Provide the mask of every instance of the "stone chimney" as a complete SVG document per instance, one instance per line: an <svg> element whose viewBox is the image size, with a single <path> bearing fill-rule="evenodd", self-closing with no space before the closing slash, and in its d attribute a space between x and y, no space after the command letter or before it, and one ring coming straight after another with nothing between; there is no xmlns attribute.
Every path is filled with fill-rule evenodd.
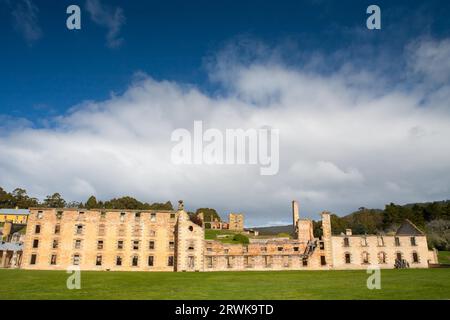
<svg viewBox="0 0 450 320"><path fill-rule="evenodd" d="M297 223L299 219L299 206L298 202L294 200L293 202L292 200L292 206L293 224L295 232L297 232Z"/></svg>

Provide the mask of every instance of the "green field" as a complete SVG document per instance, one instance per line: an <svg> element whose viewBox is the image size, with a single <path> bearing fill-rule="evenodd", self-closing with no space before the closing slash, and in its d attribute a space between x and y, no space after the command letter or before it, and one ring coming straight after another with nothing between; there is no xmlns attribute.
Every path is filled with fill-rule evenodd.
<svg viewBox="0 0 450 320"><path fill-rule="evenodd" d="M439 251L438 254L438 259L440 264L450 264L450 251Z"/></svg>
<svg viewBox="0 0 450 320"><path fill-rule="evenodd" d="M370 290L365 286L368 275L365 271L292 271L270 272L240 272L184 273L124 272L81 272L81 290L68 290L65 285L68 276L65 272L49 271L0 270L0 299L197 299L303 299L450 299L450 269L424 269L418 270L409 269L405 270L381 270L381 290Z"/></svg>

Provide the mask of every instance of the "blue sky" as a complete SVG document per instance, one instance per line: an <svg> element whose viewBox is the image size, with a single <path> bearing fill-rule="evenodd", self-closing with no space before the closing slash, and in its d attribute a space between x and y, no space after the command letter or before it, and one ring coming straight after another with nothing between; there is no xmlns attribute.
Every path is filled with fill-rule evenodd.
<svg viewBox="0 0 450 320"><path fill-rule="evenodd" d="M320 0L298 1L134 1L88 0L78 1L0 0L0 149L0 185L9 190L23 186L31 195L41 198L58 190L68 200L85 201L92 193L102 200L127 194L149 202L184 199L188 209L215 207L223 214L233 210L246 213L250 225L289 223L290 200L299 199L304 216L315 218L322 209L344 215L362 206L380 207L389 202L404 203L447 199L450 192L450 26L448 1L334 1ZM255 167L200 166L178 167L170 163L171 132L180 127L191 129L194 120L202 120L210 128L257 128L267 125L280 129L280 172L275 177L261 177ZM74 32L65 28L68 4L79 4L82 14L82 29ZM381 7L382 29L371 31L366 28L366 9L371 3Z"/></svg>
<svg viewBox="0 0 450 320"><path fill-rule="evenodd" d="M197 84L208 90L216 88L208 81L204 60L232 39L245 35L273 44L288 40L297 43L304 52L319 50L328 54L353 45L362 51L367 45L371 50L363 51L364 59L371 60L373 53L386 54L399 48L410 39L422 34L443 37L449 34L448 13L450 9L449 1L377 1L383 13L383 32L369 32L365 29L366 9L373 1L213 1L102 1L103 4L122 8L126 20L120 28L121 46L111 49L105 43L106 28L95 24L89 15L85 1L32 1L38 9L36 25L41 31L40 38L29 43L15 27L11 13L18 2L12 1L9 5L3 0L0 13L0 34L3 44L0 54L0 67L2 76L0 80L0 114L27 118L31 120L62 112L84 100L103 99L109 96L111 92L123 92L135 71L143 71L158 79L166 79ZM74 2L82 8L82 31L70 31L65 28L65 9Z"/></svg>

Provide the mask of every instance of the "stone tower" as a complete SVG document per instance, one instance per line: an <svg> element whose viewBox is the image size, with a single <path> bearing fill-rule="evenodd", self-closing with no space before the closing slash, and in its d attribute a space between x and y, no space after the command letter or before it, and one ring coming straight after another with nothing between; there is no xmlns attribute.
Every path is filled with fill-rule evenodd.
<svg viewBox="0 0 450 320"><path fill-rule="evenodd" d="M292 204L292 211L293 223L294 233L297 237L298 235L298 229L299 211L299 205L297 201L293 199Z"/></svg>
<svg viewBox="0 0 450 320"><path fill-rule="evenodd" d="M177 221L175 227L175 256L174 271L180 272L187 271L203 271L204 264L203 260L204 252L204 228L192 222L188 214L184 209L183 201L179 201L179 205L177 215Z"/></svg>
<svg viewBox="0 0 450 320"><path fill-rule="evenodd" d="M332 241L331 220L331 216L329 212L325 211L324 210L321 214L322 220L322 230L323 234L322 236L322 240L324 244L324 251L325 255L326 263L329 267L332 267L333 263L332 256Z"/></svg>

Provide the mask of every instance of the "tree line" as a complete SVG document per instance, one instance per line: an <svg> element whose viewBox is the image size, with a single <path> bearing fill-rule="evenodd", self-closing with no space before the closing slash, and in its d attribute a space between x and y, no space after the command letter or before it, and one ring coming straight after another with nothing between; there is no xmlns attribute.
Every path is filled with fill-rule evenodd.
<svg viewBox="0 0 450 320"><path fill-rule="evenodd" d="M27 209L33 207L62 208L66 207L71 208L102 209L120 209L143 210L173 210L173 204L169 201L162 203L151 203L142 202L132 197L126 196L105 201L98 201L95 196L89 197L86 202L67 201L62 197L60 193L56 193L49 195L42 201L28 195L26 190L18 187L11 192L6 191L0 187L0 208L14 208Z"/></svg>

